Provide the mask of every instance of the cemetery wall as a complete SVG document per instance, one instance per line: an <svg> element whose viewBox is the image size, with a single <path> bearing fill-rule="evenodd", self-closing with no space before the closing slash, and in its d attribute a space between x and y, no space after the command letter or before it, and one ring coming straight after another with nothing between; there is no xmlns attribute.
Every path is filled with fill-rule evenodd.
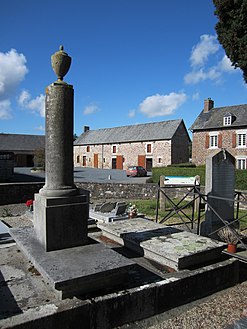
<svg viewBox="0 0 247 329"><path fill-rule="evenodd" d="M78 188L90 191L90 199L95 200L119 199L130 200L140 199L147 200L156 199L157 195L157 184L132 184L110 183L75 183ZM34 194L39 192L39 190L43 187L44 183L4 183L0 185L0 205L12 204L17 203L24 203L29 199L33 199ZM184 189L180 189L176 188L169 191L169 195L173 197L178 197L186 192Z"/></svg>

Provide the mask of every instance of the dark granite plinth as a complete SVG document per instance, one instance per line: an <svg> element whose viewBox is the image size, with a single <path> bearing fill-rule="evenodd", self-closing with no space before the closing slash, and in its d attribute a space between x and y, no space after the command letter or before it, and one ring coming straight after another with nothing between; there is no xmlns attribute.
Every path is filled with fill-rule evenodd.
<svg viewBox="0 0 247 329"><path fill-rule="evenodd" d="M69 297L76 296L90 292L120 284L127 279L128 273L134 263L130 260L99 243L49 252L45 252L43 248L37 239L33 228L25 227L26 228L10 229L11 236L16 240L17 245L51 286L56 289L62 299Z"/></svg>

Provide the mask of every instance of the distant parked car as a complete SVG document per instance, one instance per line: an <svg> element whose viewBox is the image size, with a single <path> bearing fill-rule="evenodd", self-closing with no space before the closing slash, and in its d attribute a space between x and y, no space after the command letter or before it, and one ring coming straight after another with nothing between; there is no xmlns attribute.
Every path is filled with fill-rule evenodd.
<svg viewBox="0 0 247 329"><path fill-rule="evenodd" d="M127 177L132 176L132 177L147 176L147 172L145 168L141 166L129 166L126 171L126 173Z"/></svg>

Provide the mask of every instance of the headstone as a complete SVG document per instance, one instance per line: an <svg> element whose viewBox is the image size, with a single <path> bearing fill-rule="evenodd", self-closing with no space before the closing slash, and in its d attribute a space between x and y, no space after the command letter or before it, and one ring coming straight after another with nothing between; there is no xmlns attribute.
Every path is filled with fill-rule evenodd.
<svg viewBox="0 0 247 329"><path fill-rule="evenodd" d="M50 251L79 246L87 243L87 224L89 208L89 201L87 195L80 195L74 183L73 162L73 103L74 91L72 86L63 81L63 77L69 70L71 59L63 50L62 45L59 51L52 56L52 66L59 80L46 87L46 178L44 187L35 195L34 210L34 227L38 239L46 251Z"/></svg>
<svg viewBox="0 0 247 329"><path fill-rule="evenodd" d="M220 218L228 222L234 221L234 203L235 177L235 158L227 151L223 149L215 154L210 155L206 159L206 172L205 193L207 196L207 201L209 205L206 205L205 221L201 225L201 235L217 238L217 234L210 234L225 225Z"/></svg>

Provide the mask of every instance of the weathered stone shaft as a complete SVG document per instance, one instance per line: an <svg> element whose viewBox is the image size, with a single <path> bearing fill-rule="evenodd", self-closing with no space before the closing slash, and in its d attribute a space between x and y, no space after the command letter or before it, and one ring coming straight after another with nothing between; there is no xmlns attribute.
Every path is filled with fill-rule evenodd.
<svg viewBox="0 0 247 329"><path fill-rule="evenodd" d="M47 87L46 92L46 180L44 188L39 192L43 195L48 196L65 196L77 194L78 192L74 184L73 169L73 99L74 93L73 86L71 85L60 83L53 83Z"/></svg>

